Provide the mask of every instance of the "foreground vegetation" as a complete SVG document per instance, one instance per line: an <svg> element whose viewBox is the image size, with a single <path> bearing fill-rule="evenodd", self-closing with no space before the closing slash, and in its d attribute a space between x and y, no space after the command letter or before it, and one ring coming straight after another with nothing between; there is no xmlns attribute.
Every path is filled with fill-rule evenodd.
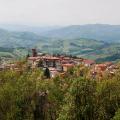
<svg viewBox="0 0 120 120"><path fill-rule="evenodd" d="M106 75L101 79L92 79L89 75L89 69L82 66L78 66L69 70L65 75L59 76L53 79L46 79L42 71L43 70L38 69L34 70L24 69L23 70L21 66L21 70L16 72L7 70L0 72L0 120L120 120L120 69L116 72L115 76L110 77Z"/></svg>

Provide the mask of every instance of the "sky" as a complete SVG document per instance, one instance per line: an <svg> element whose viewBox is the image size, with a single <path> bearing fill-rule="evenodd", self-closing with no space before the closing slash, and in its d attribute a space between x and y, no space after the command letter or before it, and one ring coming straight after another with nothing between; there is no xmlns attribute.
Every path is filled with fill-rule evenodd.
<svg viewBox="0 0 120 120"><path fill-rule="evenodd" d="M120 13L119 15L120 9L120 0L0 0L0 23L15 24L34 25L68 25L95 24L97 23L102 24L119 24L120 26Z"/></svg>

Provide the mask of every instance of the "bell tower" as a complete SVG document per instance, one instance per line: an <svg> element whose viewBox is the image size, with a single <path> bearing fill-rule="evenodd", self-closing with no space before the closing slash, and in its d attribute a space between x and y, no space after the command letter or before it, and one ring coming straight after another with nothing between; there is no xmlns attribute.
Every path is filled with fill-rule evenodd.
<svg viewBox="0 0 120 120"><path fill-rule="evenodd" d="M32 50L32 55L33 57L37 57L37 52L35 48L33 49Z"/></svg>

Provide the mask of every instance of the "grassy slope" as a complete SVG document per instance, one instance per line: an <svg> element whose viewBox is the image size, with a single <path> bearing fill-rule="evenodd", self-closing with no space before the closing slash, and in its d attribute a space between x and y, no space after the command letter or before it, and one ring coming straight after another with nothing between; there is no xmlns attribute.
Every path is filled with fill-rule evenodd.
<svg viewBox="0 0 120 120"><path fill-rule="evenodd" d="M109 43L109 44L102 41L98 41L93 39L75 38L51 38L41 37L33 33L27 32L11 32L0 29L0 57L2 56L15 58L24 56L28 53L27 48L31 48L36 47L40 50L39 51L46 53L57 53L62 54L62 53L66 54L70 54L86 58L94 59L99 61L112 60L120 59L117 57L120 53L120 43ZM25 49L23 48L20 47L25 47ZM112 59L113 58L115 59Z"/></svg>
<svg viewBox="0 0 120 120"><path fill-rule="evenodd" d="M114 56L120 53L120 44L118 43L111 44L105 43L104 42L90 39L85 39L79 38L81 39L63 39L65 40L59 39L54 39L50 40L47 42L41 43L37 44L37 48L38 47L40 51L48 53L63 53L75 55L82 57L83 57L96 60L97 58L98 62L100 58L100 62L103 58L104 62L106 60L111 60L113 59L109 59L106 57L112 58L109 56Z"/></svg>

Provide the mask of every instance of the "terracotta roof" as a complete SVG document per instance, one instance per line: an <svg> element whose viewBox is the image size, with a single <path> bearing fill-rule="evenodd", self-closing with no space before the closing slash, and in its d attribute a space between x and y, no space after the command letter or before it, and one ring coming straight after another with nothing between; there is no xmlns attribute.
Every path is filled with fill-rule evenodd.
<svg viewBox="0 0 120 120"><path fill-rule="evenodd" d="M105 71L107 67L106 64L98 64L95 66L103 71Z"/></svg>
<svg viewBox="0 0 120 120"><path fill-rule="evenodd" d="M96 67L101 67L106 66L106 64L96 64Z"/></svg>
<svg viewBox="0 0 120 120"><path fill-rule="evenodd" d="M86 64L94 64L96 62L94 60L90 60L86 59L82 61Z"/></svg>
<svg viewBox="0 0 120 120"><path fill-rule="evenodd" d="M71 64L75 62L74 60L62 60L61 62L64 64Z"/></svg>
<svg viewBox="0 0 120 120"><path fill-rule="evenodd" d="M66 60L70 60L72 58L68 57L65 57L62 59Z"/></svg>
<svg viewBox="0 0 120 120"><path fill-rule="evenodd" d="M104 64L108 66L110 66L114 64L111 62L105 62Z"/></svg>
<svg viewBox="0 0 120 120"><path fill-rule="evenodd" d="M40 59L40 57L29 57L28 60L36 60Z"/></svg>
<svg viewBox="0 0 120 120"><path fill-rule="evenodd" d="M62 64L62 66L71 67L75 66L73 65L75 64L71 64L67 63L69 64Z"/></svg>
<svg viewBox="0 0 120 120"><path fill-rule="evenodd" d="M51 73L58 74L60 72L56 71L50 71Z"/></svg>
<svg viewBox="0 0 120 120"><path fill-rule="evenodd" d="M44 56L43 59L50 60L60 60L60 58L56 57L51 57L53 56L48 57Z"/></svg>
<svg viewBox="0 0 120 120"><path fill-rule="evenodd" d="M47 68L51 71L57 71L57 69L53 67L52 67Z"/></svg>

